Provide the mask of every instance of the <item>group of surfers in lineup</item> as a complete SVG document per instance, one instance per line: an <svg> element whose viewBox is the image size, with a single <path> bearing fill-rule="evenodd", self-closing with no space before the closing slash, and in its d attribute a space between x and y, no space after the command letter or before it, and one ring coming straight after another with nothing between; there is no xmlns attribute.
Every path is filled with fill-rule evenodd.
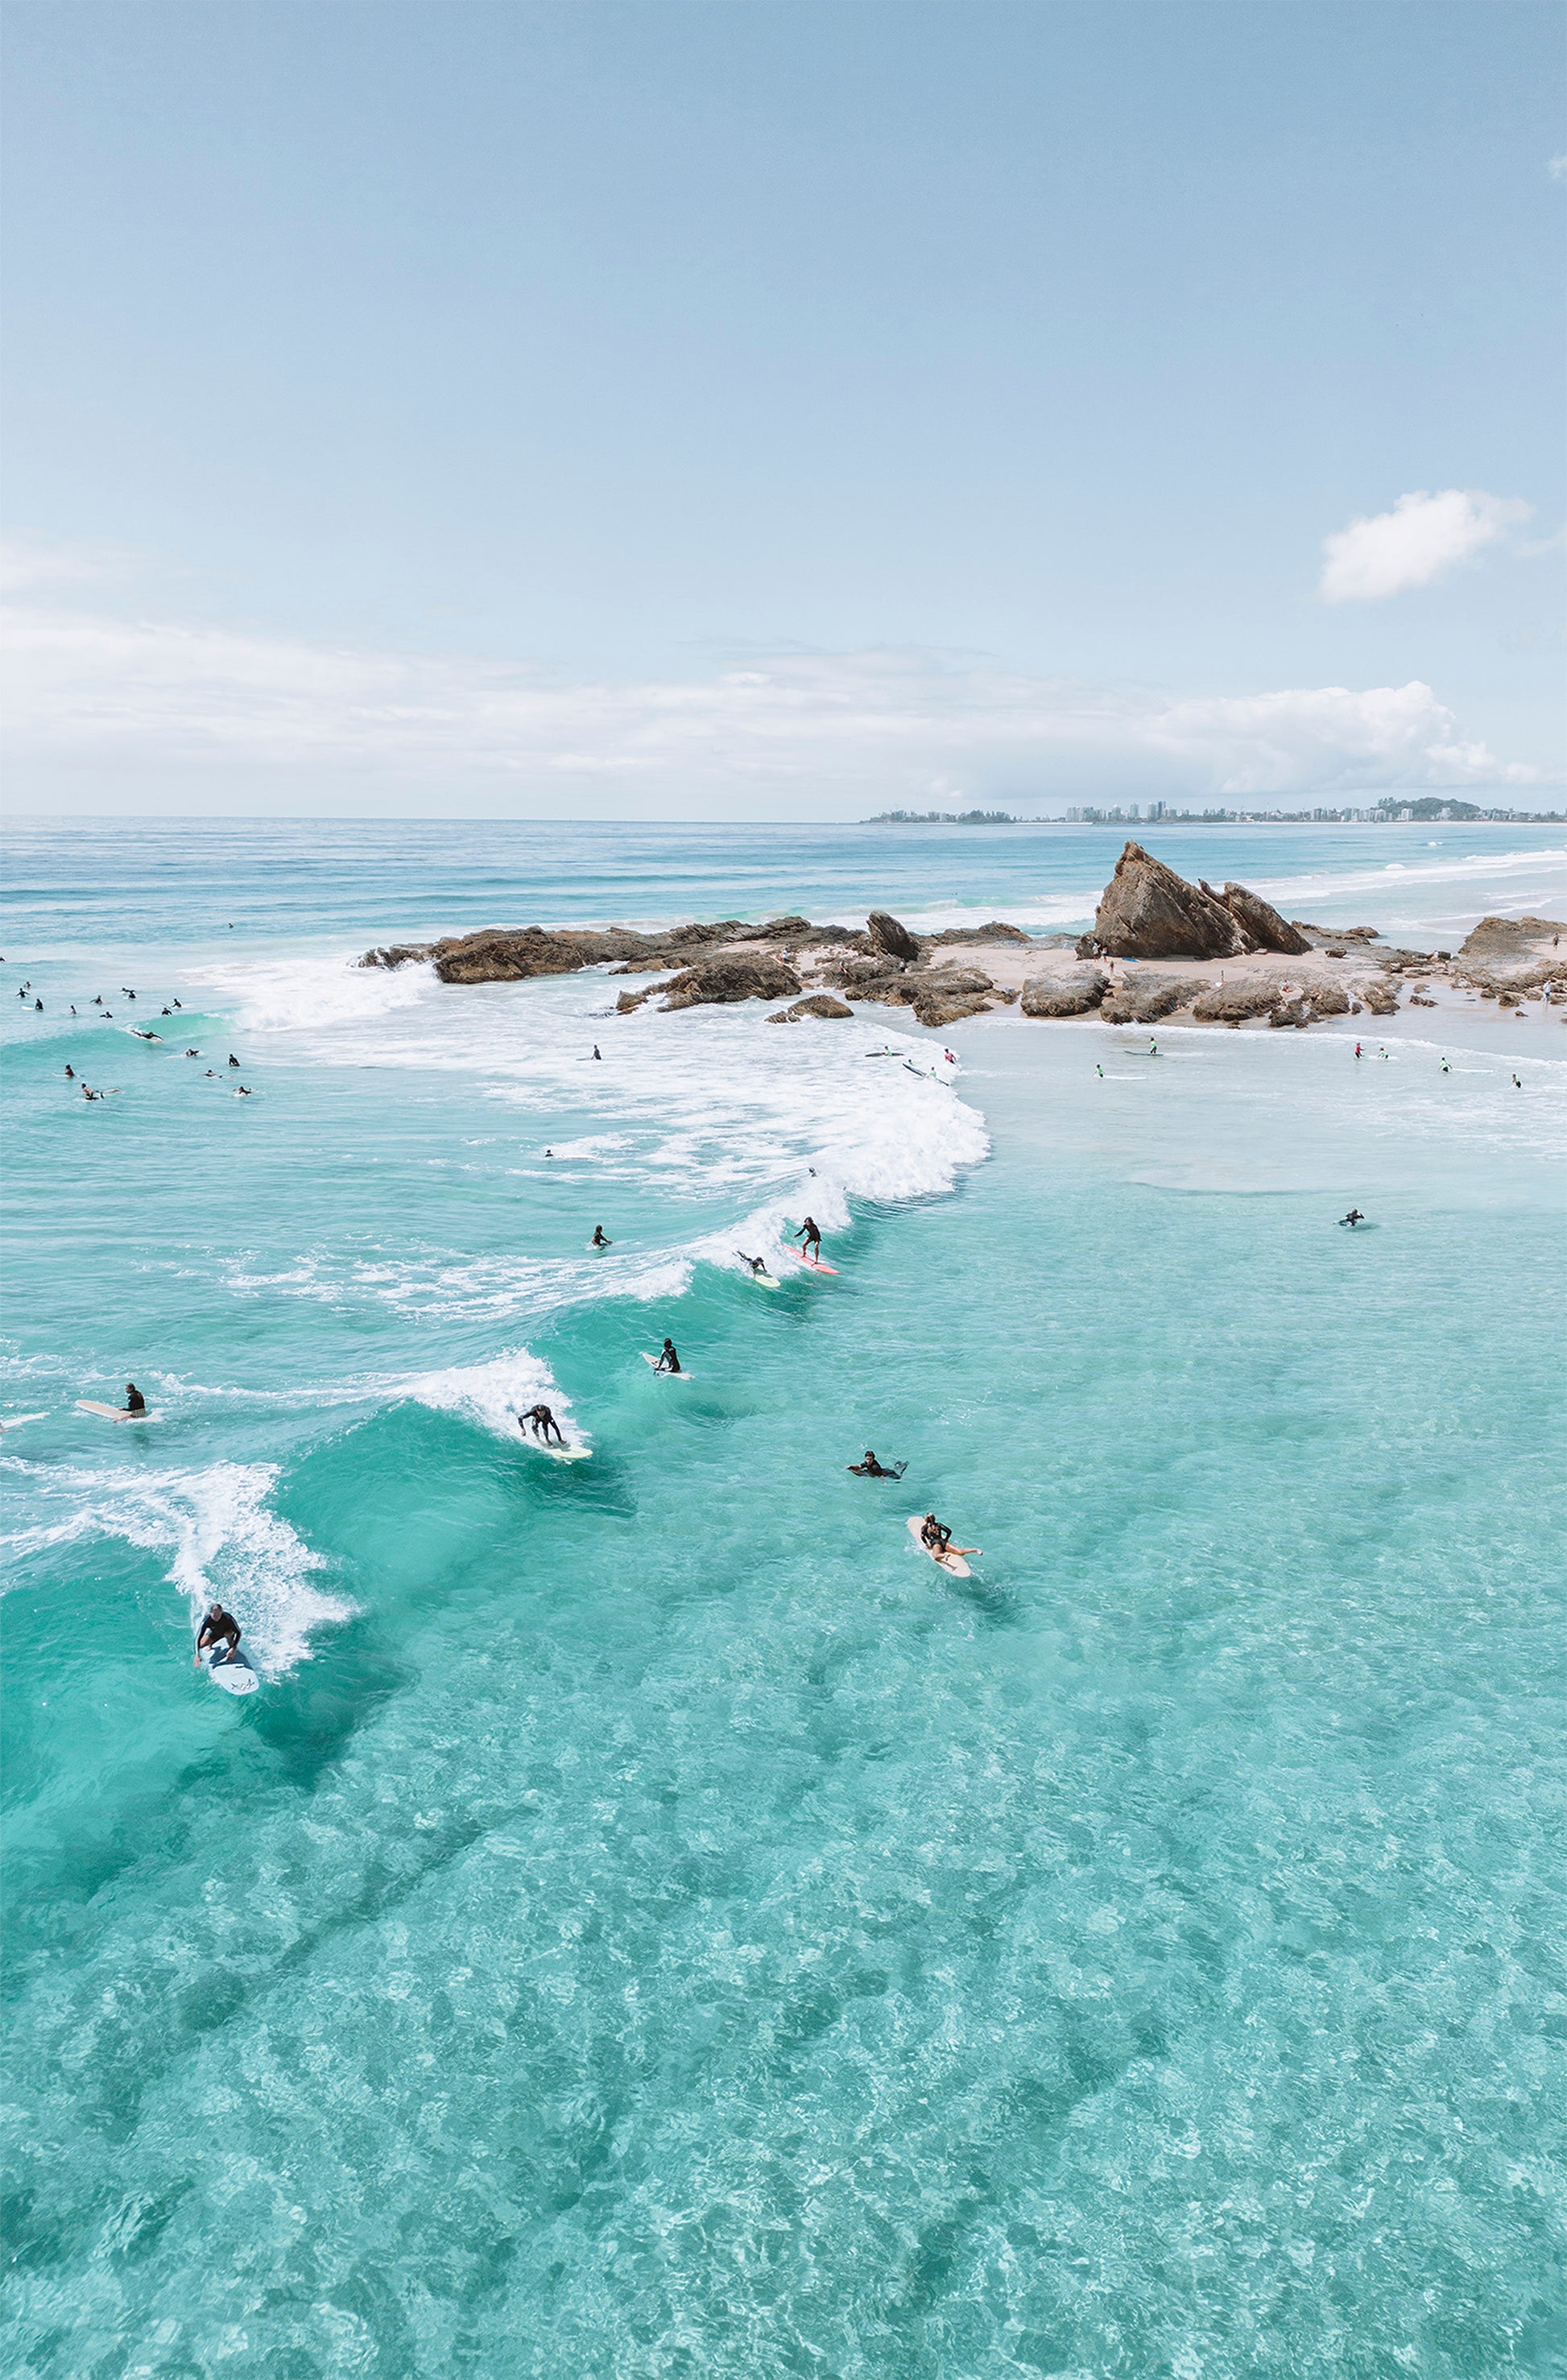
<svg viewBox="0 0 1567 2380"><path fill-rule="evenodd" d="M938 1562L981 1552L979 1548L954 1546L951 1528L941 1523L934 1512L928 1512L920 1522L920 1542ZM565 1446L565 1438L551 1407L541 1401L516 1416L519 1431L544 1446ZM884 1466L872 1449L867 1449L861 1461L844 1466L852 1475L897 1481L907 1468L905 1461ZM790 1237L800 1240L803 1260L820 1262L821 1232L809 1215ZM663 1376L682 1375L683 1368L674 1340L666 1334L651 1369ZM764 1258L735 1251L754 1276L765 1276L769 1270ZM589 1246L601 1251L613 1245L601 1225L596 1225Z"/></svg>
<svg viewBox="0 0 1567 2380"><path fill-rule="evenodd" d="M78 1076L74 1068L68 1062L64 1067L65 1080L79 1084L84 1100L89 1103L103 1101L115 1093L91 1087ZM132 1036L150 1043L163 1039L152 1027L129 1026ZM100 993L90 1003L101 1012L101 1021L113 1021L114 1014ZM169 1019L183 1007L179 1000L174 997L171 1004L162 1007L161 1016ZM227 1069L238 1071L242 1062L231 1051L227 1059ZM30 979L18 988L18 997L25 1001L32 990ZM236 1087L236 1096L249 1098L254 1093L242 1083ZM198 1058L203 1053L196 1047L188 1047L183 1053L187 1059ZM122 985L121 991L132 1002L138 997L134 988ZM32 1001L33 1011L43 1014L43 1000L35 996ZM210 1067L206 1070L206 1079L216 1079L217 1069ZM69 1015L76 1018L79 1013L75 1003L69 1003Z"/></svg>

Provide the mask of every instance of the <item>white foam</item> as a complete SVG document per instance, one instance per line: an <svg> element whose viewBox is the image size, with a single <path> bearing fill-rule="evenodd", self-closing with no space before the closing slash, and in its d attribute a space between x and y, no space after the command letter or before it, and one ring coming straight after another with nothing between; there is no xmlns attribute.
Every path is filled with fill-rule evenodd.
<svg viewBox="0 0 1567 2380"><path fill-rule="evenodd" d="M73 1499L84 1499L66 1520L23 1531L4 1541L15 1555L97 1536L115 1536L146 1550L172 1555L168 1579L188 1600L193 1620L217 1596L241 1623L246 1651L261 1674L276 1678L310 1657L310 1631L351 1616L352 1606L315 1583L325 1563L266 1502L279 1476L278 1466L220 1462L206 1467L149 1475L141 1472L72 1473L68 1485Z"/></svg>
<svg viewBox="0 0 1567 2380"><path fill-rule="evenodd" d="M452 1367L408 1378L396 1384L395 1391L434 1410L462 1415L510 1442L516 1442L518 1415L536 1402L549 1403L561 1426L567 1444L587 1448L590 1443L587 1434L569 1426L570 1400L562 1392L546 1364L525 1348L515 1350L482 1364Z"/></svg>

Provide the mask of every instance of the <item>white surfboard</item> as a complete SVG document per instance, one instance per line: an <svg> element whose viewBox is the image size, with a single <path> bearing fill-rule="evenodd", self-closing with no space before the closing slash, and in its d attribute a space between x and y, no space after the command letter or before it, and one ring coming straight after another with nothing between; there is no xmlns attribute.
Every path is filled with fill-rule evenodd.
<svg viewBox="0 0 1567 2380"><path fill-rule="evenodd" d="M592 1450L589 1446L571 1443L564 1445L548 1444L525 1433L522 1441L528 1451L544 1455L557 1462L576 1462L589 1459Z"/></svg>
<svg viewBox="0 0 1567 2380"><path fill-rule="evenodd" d="M972 1575L968 1563L959 1555L939 1553L925 1544L920 1535L925 1516L917 1514L909 1517L906 1526L919 1550L925 1553L950 1575L966 1578Z"/></svg>
<svg viewBox="0 0 1567 2380"><path fill-rule="evenodd" d="M683 1368L677 1374L660 1370L660 1356L642 1351L643 1361L662 1378L676 1379L688 1379L691 1376L688 1370Z"/></svg>
<svg viewBox="0 0 1567 2380"><path fill-rule="evenodd" d="M613 1245L613 1242L606 1237L603 1241L595 1242L591 1241L586 1245L589 1253L602 1254Z"/></svg>
<svg viewBox="0 0 1567 2380"><path fill-rule="evenodd" d="M0 1419L0 1431L8 1430L47 1416L46 1411Z"/></svg>
<svg viewBox="0 0 1567 2380"><path fill-rule="evenodd" d="M770 1291L779 1290L783 1286L777 1278L767 1272L757 1273L753 1272L748 1276L755 1284Z"/></svg>
<svg viewBox="0 0 1567 2380"><path fill-rule="evenodd" d="M163 1417L161 1411L148 1410L138 1413L128 1413L123 1409L101 1402L90 1400L77 1400L79 1408L115 1423L156 1421Z"/></svg>
<svg viewBox="0 0 1567 2380"><path fill-rule="evenodd" d="M247 1695L258 1690L261 1680L241 1649L232 1659L208 1652L202 1656L202 1666L214 1684L232 1695Z"/></svg>

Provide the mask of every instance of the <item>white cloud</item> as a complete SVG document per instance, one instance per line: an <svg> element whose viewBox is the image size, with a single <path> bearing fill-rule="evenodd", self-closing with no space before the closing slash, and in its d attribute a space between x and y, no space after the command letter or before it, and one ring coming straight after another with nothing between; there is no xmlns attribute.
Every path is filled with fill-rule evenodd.
<svg viewBox="0 0 1567 2380"><path fill-rule="evenodd" d="M1328 602L1377 601L1429 583L1503 533L1506 528L1529 517L1532 507L1516 499L1499 498L1480 491L1446 490L1434 494L1420 490L1401 495L1391 512L1358 518L1324 540L1324 562L1318 594Z"/></svg>
<svg viewBox="0 0 1567 2380"><path fill-rule="evenodd" d="M1567 180L1567 152L1553 157L1549 161L1547 169L1550 177L1557 180Z"/></svg>
<svg viewBox="0 0 1567 2380"><path fill-rule="evenodd" d="M1529 783L1535 774L1467 738L1428 686L1296 688L1253 696L1178 698L1016 673L924 651L796 652L681 679L589 683L484 660L329 646L186 624L67 608L57 600L18 602L5 613L5 704L15 798L84 765L105 794L136 781L167 789L175 772L223 797L243 771L250 799L260 778L310 808L326 795L394 806L431 796L457 808L463 794L540 814L770 815L785 807L819 815L892 803L1068 797L1097 783L1245 794Z"/></svg>

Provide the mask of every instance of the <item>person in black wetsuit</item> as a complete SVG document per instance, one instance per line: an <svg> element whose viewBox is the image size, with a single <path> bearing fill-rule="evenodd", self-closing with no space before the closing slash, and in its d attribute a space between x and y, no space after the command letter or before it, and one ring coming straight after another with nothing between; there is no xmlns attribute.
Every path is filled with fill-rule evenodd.
<svg viewBox="0 0 1567 2380"><path fill-rule="evenodd" d="M901 1477L907 1465L901 1463L890 1468L881 1464L873 1450L867 1449L862 1462L845 1467L854 1475L895 1479Z"/></svg>
<svg viewBox="0 0 1567 2380"><path fill-rule="evenodd" d="M239 1069L240 1062L236 1055L230 1052L227 1062L228 1066L233 1069Z"/></svg>
<svg viewBox="0 0 1567 2380"><path fill-rule="evenodd" d="M736 1249L735 1254L749 1269L754 1278L766 1274L768 1269L765 1259L749 1256Z"/></svg>
<svg viewBox="0 0 1567 2380"><path fill-rule="evenodd" d="M666 1335L660 1355L654 1367L658 1371L670 1374L678 1374L682 1369L676 1350L671 1338Z"/></svg>
<svg viewBox="0 0 1567 2380"><path fill-rule="evenodd" d="M820 1261L821 1239L820 1229L808 1214L800 1229L791 1235L802 1242L801 1255L805 1261Z"/></svg>
<svg viewBox="0 0 1567 2380"><path fill-rule="evenodd" d="M564 1436L555 1421L551 1408L541 1402L518 1417L519 1429L525 1430L530 1426L533 1438L547 1445L551 1442L552 1433L554 1443L564 1445Z"/></svg>
<svg viewBox="0 0 1567 2380"><path fill-rule="evenodd" d="M1344 1218L1339 1219L1341 1226L1354 1228L1361 1221L1366 1220L1364 1214L1356 1208L1353 1208Z"/></svg>
<svg viewBox="0 0 1567 2380"><path fill-rule="evenodd" d="M67 1079L71 1080L76 1079L72 1066L67 1062L65 1068L65 1075Z"/></svg>
<svg viewBox="0 0 1567 2380"><path fill-rule="evenodd" d="M226 1645L227 1650L221 1658L230 1663L237 1659L242 1631L237 1621L215 1598L201 1624L192 1666L200 1667L202 1653L211 1650L215 1660L219 1658L218 1646Z"/></svg>
<svg viewBox="0 0 1567 2380"><path fill-rule="evenodd" d="M133 1383L127 1382L126 1387L127 1402L124 1410L128 1414L143 1414L147 1411L144 1396Z"/></svg>
<svg viewBox="0 0 1567 2380"><path fill-rule="evenodd" d="M603 1232L603 1226L596 1225L589 1245L596 1250L609 1247L612 1244Z"/></svg>

